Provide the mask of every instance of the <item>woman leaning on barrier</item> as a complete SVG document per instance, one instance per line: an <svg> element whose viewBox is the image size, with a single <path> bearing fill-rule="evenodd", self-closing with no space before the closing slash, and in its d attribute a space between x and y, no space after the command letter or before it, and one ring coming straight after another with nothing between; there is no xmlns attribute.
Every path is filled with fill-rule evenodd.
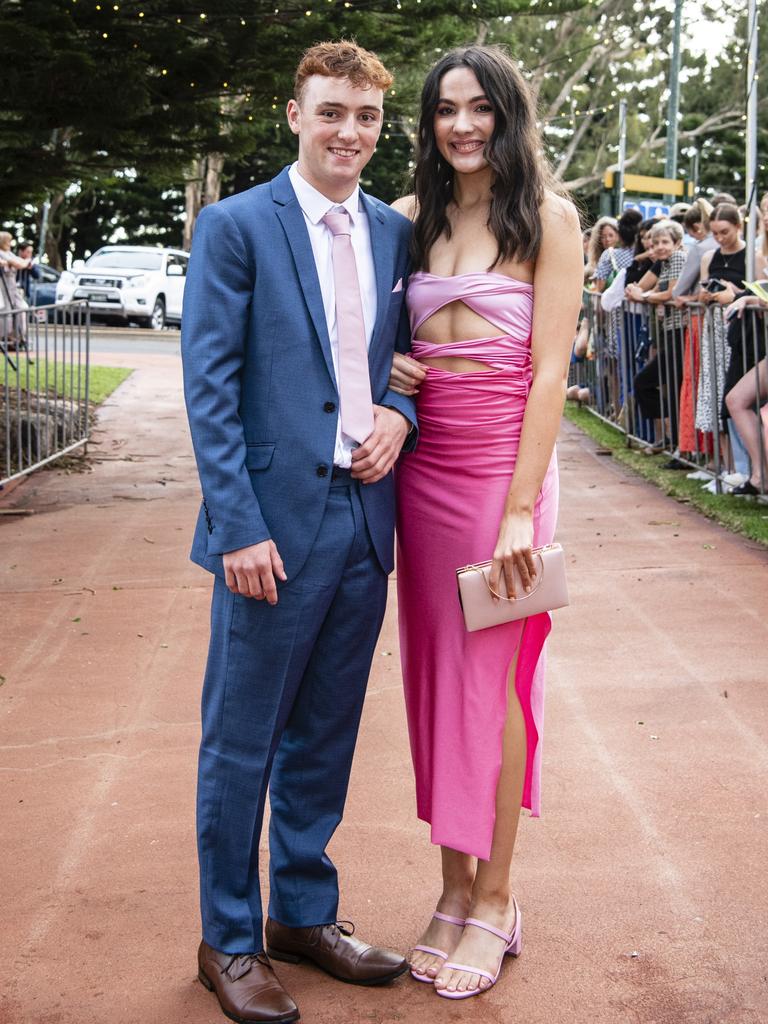
<svg viewBox="0 0 768 1024"><path fill-rule="evenodd" d="M695 298L708 309L703 321L696 418L697 429L717 435L727 426L730 442L733 468L739 479L726 479L727 483L741 483L749 474L748 456L723 401L728 390L742 376L746 369L741 352L734 354L740 346L741 334L739 330L727 330L721 307L729 306L742 293L746 270L746 246L742 236L742 220L738 208L732 204L719 204L711 215L710 226L716 248L702 257L700 290ZM734 374L729 378L732 362Z"/></svg>
<svg viewBox="0 0 768 1024"><path fill-rule="evenodd" d="M32 259L21 259L11 251L12 237L8 231L0 231L0 270L3 276L4 289L12 309L18 312L12 317L2 317L4 323L0 323L0 335L6 347L10 349L15 347L26 348L27 322L27 304L17 284L17 271L28 268ZM13 320L12 325L6 322Z"/></svg>
<svg viewBox="0 0 768 1024"><path fill-rule="evenodd" d="M656 261L637 284L630 284L626 290L626 298L634 302L644 302L656 306L657 324L660 328L656 343L656 350L646 365L634 378L634 392L641 414L654 422L656 432L654 442L649 448L650 453L674 448L677 444L679 395L682 371L683 335L683 312L672 304L673 290L685 264L686 254L682 248L683 230L680 224L669 220L662 220L654 225L650 234Z"/></svg>
<svg viewBox="0 0 768 1024"><path fill-rule="evenodd" d="M680 408L678 442L681 452L692 453L700 451L702 438L696 434L696 401L700 368L700 352L702 321L701 309L695 308L690 310L685 329L685 341L683 359L683 377L680 395ZM699 196L683 216L683 226L695 243L688 247L686 262L682 273L673 291L674 302L680 308L694 302L700 286L701 262L704 255L718 246L711 234L710 220L714 207L705 199ZM676 462L674 468L686 468L682 462Z"/></svg>

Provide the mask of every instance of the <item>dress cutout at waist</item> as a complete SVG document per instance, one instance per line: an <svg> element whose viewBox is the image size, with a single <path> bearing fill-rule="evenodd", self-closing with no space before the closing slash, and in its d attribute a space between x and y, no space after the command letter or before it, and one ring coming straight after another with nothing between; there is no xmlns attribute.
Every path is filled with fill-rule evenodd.
<svg viewBox="0 0 768 1024"><path fill-rule="evenodd" d="M478 360L494 368L530 369L530 352L533 299L532 285L499 273L481 272L445 277L418 271L410 277L407 300L412 336L412 351L415 358L429 358L437 356L459 356ZM461 301L474 312L503 332L500 336L480 338L434 344L415 337L419 327L437 311L455 301Z"/></svg>

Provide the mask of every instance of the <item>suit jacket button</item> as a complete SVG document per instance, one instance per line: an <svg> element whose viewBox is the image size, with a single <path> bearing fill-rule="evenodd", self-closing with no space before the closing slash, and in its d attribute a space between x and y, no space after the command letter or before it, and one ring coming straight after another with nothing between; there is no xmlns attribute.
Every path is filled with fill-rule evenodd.
<svg viewBox="0 0 768 1024"><path fill-rule="evenodd" d="M324 404L323 408L326 413L332 413L336 411L336 403L329 401Z"/></svg>
<svg viewBox="0 0 768 1024"><path fill-rule="evenodd" d="M317 465L316 473L318 477L326 477L328 474L328 466L324 464Z"/></svg>

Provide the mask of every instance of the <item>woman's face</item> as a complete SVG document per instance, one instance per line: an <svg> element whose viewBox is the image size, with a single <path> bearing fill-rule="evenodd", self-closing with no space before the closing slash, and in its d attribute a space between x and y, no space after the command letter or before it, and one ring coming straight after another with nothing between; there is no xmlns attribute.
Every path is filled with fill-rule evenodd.
<svg viewBox="0 0 768 1024"><path fill-rule="evenodd" d="M654 257L658 260L664 260L669 257L676 247L676 243L670 235L664 232L655 235L652 240Z"/></svg>
<svg viewBox="0 0 768 1024"><path fill-rule="evenodd" d="M619 240L618 232L609 224L606 224L602 226L600 233L600 241L604 249L611 247L616 246Z"/></svg>
<svg viewBox="0 0 768 1024"><path fill-rule="evenodd" d="M653 242L651 238L650 231L641 232L641 242L643 249L647 252L651 250L653 245Z"/></svg>
<svg viewBox="0 0 768 1024"><path fill-rule="evenodd" d="M474 73L468 68L463 66L447 71L440 81L440 96L434 116L434 129L437 148L443 158L460 174L470 174L486 170L488 165L485 155L486 146L492 137L495 124L495 117L493 109Z"/></svg>
<svg viewBox="0 0 768 1024"><path fill-rule="evenodd" d="M706 231L703 222L700 221L691 225L687 226L687 233L697 241L703 240L706 235Z"/></svg>
<svg viewBox="0 0 768 1024"><path fill-rule="evenodd" d="M712 235L719 247L727 249L735 247L738 243L740 239L740 227L728 221L722 220L716 220L711 222L710 226Z"/></svg>

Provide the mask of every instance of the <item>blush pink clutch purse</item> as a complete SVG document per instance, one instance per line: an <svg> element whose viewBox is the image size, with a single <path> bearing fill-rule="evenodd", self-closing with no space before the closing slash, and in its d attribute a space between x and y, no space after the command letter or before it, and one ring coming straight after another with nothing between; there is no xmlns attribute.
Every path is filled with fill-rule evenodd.
<svg viewBox="0 0 768 1024"><path fill-rule="evenodd" d="M569 605L565 566L565 554L560 544L551 544L546 546L532 549L537 575L530 593L526 594L518 574L515 569L515 586L518 598L508 598L505 588L498 594L499 600L495 600L489 584L491 561L465 566L457 569L458 592L467 631L476 631ZM503 575L500 584L504 588Z"/></svg>

